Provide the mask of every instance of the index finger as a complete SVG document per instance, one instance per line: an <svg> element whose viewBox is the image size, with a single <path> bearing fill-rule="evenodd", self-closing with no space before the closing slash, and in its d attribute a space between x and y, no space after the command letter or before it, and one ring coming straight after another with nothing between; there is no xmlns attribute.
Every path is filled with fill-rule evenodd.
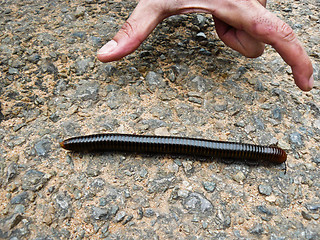
<svg viewBox="0 0 320 240"><path fill-rule="evenodd" d="M252 25L248 27L248 33L257 39L261 41L271 45L281 56L287 64L291 66L293 75L296 83L299 88L305 91L311 90L313 86L313 69L312 64L306 52L290 26L283 21L278 18L273 14L264 9L262 14L255 16L252 21Z"/></svg>
<svg viewBox="0 0 320 240"><path fill-rule="evenodd" d="M214 13L215 16L234 27L245 31L254 38L260 41L270 45L277 51L287 64L291 66L296 85L301 89L305 91L311 90L313 86L313 68L310 60L302 45L296 36L291 27L275 15L264 8L261 2L251 1L241 1L241 4L237 1L231 3L227 1L225 2L219 2L219 6Z"/></svg>

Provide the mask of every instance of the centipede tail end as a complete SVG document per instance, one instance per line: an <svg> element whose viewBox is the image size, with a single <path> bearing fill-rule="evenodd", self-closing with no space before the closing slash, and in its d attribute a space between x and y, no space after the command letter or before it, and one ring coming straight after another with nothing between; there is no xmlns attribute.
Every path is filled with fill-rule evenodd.
<svg viewBox="0 0 320 240"><path fill-rule="evenodd" d="M61 140L60 145L62 148L66 149L65 146L64 141L62 141Z"/></svg>

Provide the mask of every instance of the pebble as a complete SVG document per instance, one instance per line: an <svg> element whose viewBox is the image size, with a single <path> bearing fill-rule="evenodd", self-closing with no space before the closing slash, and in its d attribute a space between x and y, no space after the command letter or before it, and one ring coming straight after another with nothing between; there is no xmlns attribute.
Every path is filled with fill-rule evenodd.
<svg viewBox="0 0 320 240"><path fill-rule="evenodd" d="M183 206L191 213L201 213L207 215L211 214L212 210L213 212L213 207L212 203L201 194L200 194L196 192L191 192L182 202Z"/></svg>
<svg viewBox="0 0 320 240"><path fill-rule="evenodd" d="M8 166L7 173L7 182L8 182L13 179L18 175L17 166L17 164L16 163L12 163Z"/></svg>
<svg viewBox="0 0 320 240"><path fill-rule="evenodd" d="M47 139L43 139L39 141L34 145L34 147L36 151L39 156L45 156L50 152L51 148L51 142Z"/></svg>
<svg viewBox="0 0 320 240"><path fill-rule="evenodd" d="M148 218L155 216L155 214L154 210L153 210L149 208L144 211L144 216Z"/></svg>
<svg viewBox="0 0 320 240"><path fill-rule="evenodd" d="M209 192L213 192L215 190L216 186L217 185L213 182L209 182L205 181L207 182L202 182L202 184L205 190Z"/></svg>
<svg viewBox="0 0 320 240"><path fill-rule="evenodd" d="M243 182L246 178L246 177L243 172L239 171L237 173L232 175L232 179L237 182L241 184L243 184Z"/></svg>
<svg viewBox="0 0 320 240"><path fill-rule="evenodd" d="M250 233L256 235L260 236L261 235L264 233L264 229L262 225L263 224L257 224L250 229L249 230Z"/></svg>
<svg viewBox="0 0 320 240"><path fill-rule="evenodd" d="M196 38L198 41L202 41L207 40L207 37L204 32L200 32L196 34Z"/></svg>
<svg viewBox="0 0 320 240"><path fill-rule="evenodd" d="M264 194L262 195L270 196L272 193L272 189L270 185L260 184L258 187L259 193Z"/></svg>
<svg viewBox="0 0 320 240"><path fill-rule="evenodd" d="M36 169L33 169L29 170L24 174L22 184L22 189L25 190L37 191L41 189L47 181L49 179L45 178L45 173L35 170Z"/></svg>
<svg viewBox="0 0 320 240"><path fill-rule="evenodd" d="M155 90L157 88L162 87L166 84L165 83L163 79L159 74L152 71L150 71L146 76L145 80L146 80L147 83L151 90Z"/></svg>
<svg viewBox="0 0 320 240"><path fill-rule="evenodd" d="M304 211L301 211L301 214L304 219L308 220L312 220L312 216L308 213Z"/></svg>
<svg viewBox="0 0 320 240"><path fill-rule="evenodd" d="M157 136L170 136L170 134L167 128L168 127L159 127L161 128L157 128L154 130L154 134Z"/></svg>
<svg viewBox="0 0 320 240"><path fill-rule="evenodd" d="M21 204L25 204L28 199L29 196L27 192L23 192L19 194L11 199L10 204L14 205Z"/></svg>
<svg viewBox="0 0 320 240"><path fill-rule="evenodd" d="M120 222L124 220L124 219L127 215L125 211L119 211L116 215L114 219L116 223L117 222Z"/></svg>
<svg viewBox="0 0 320 240"><path fill-rule="evenodd" d="M289 137L290 143L294 144L295 145L300 147L304 146L303 139L302 141L302 136L301 134L297 132L294 132L290 134Z"/></svg>

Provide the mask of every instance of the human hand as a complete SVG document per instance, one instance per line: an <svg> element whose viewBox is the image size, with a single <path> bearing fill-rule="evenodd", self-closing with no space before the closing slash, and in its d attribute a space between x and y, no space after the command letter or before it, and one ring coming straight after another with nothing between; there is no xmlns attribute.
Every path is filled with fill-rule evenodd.
<svg viewBox="0 0 320 240"><path fill-rule="evenodd" d="M136 50L139 46L162 20L172 15L189 13L194 12L212 14L214 19L217 33L220 38L227 45L247 57L258 57L264 52L264 43L269 44L278 52L287 64L291 66L296 85L301 89L305 91L311 90L313 86L313 68L310 59L290 26L265 9L266 0L163 0L140 0L137 6L134 10L129 18L119 31L114 38L101 48L98 52L98 59L103 62L108 62L118 60Z"/></svg>

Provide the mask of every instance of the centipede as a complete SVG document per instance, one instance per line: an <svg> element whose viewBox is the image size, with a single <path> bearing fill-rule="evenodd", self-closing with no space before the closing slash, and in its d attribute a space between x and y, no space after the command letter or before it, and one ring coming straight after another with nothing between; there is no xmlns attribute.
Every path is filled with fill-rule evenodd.
<svg viewBox="0 0 320 240"><path fill-rule="evenodd" d="M67 150L77 152L94 152L98 151L113 152L128 152L145 153L168 154L176 154L218 158L223 159L229 159L253 161L265 161L279 164L285 162L287 159L287 155L285 151L279 147L275 146L265 146L252 144L231 142L210 140L204 139L169 136L159 136L143 135L127 134L109 133L107 134L98 134L73 137L60 142L60 146Z"/></svg>

